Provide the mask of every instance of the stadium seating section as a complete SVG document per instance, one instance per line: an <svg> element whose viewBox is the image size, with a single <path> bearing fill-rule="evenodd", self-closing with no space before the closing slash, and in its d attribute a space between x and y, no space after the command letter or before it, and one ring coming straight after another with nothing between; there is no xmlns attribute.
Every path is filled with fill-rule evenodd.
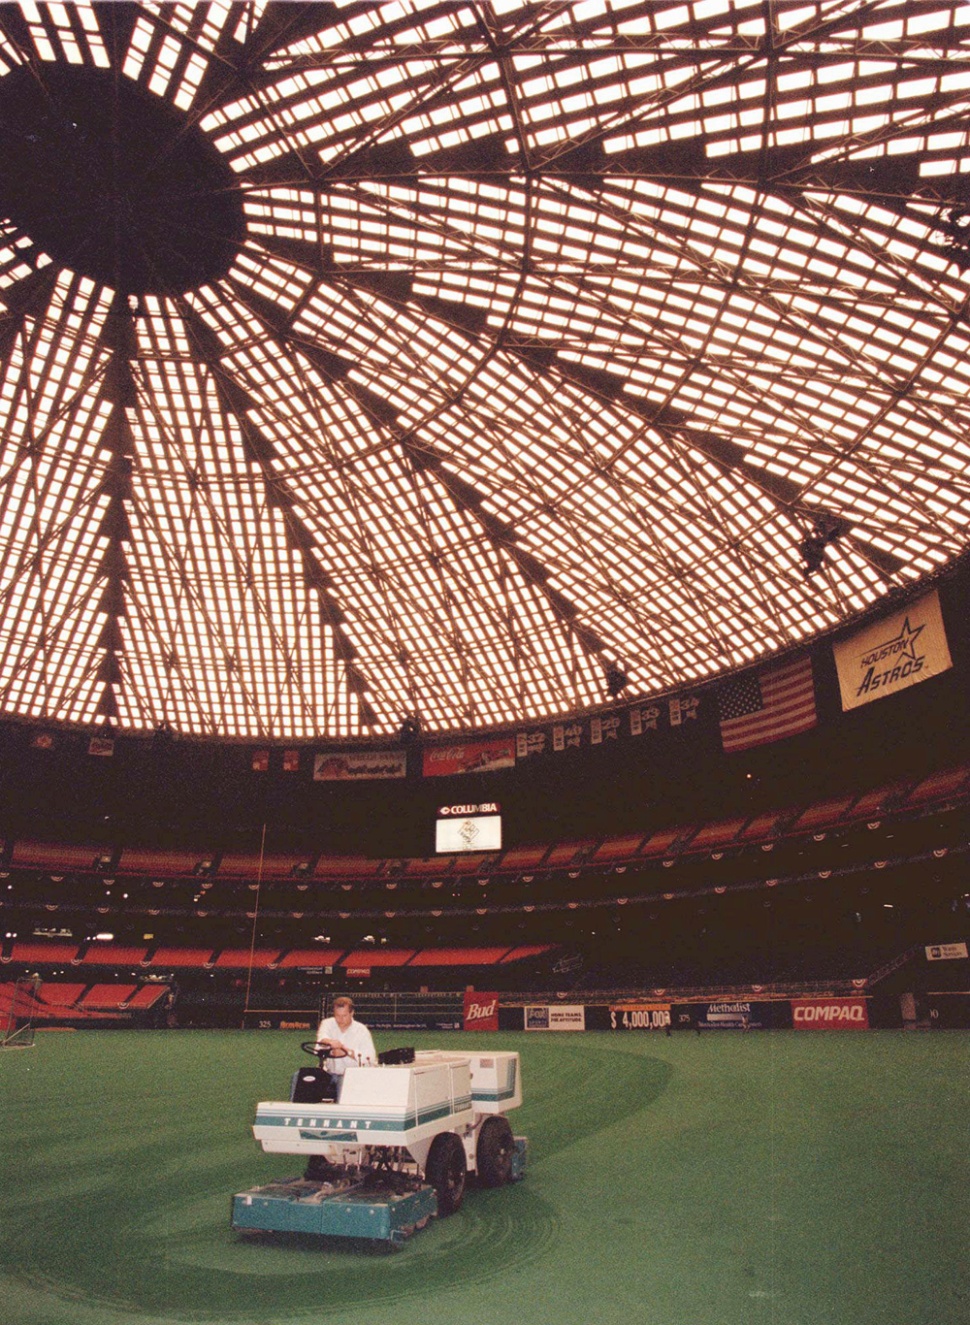
<svg viewBox="0 0 970 1325"><path fill-rule="evenodd" d="M830 879L863 880L881 873L882 881L915 862L959 857L966 849L966 810L970 801L970 765L801 805L752 809L751 815L662 824L615 836L515 845L500 853L395 859L280 853L262 855L200 850L149 850L140 845L82 846L23 840L8 842L0 865L9 888L2 906L29 918L30 930L8 934L0 949L0 962L12 976L40 967L45 980L38 1016L99 1017L155 1008L166 986L143 983L147 974L162 980L210 972L226 981L330 971L337 978L468 979L485 985L518 967L565 981L570 967L556 964L583 914L603 971L620 980L632 950L609 938L608 914L620 933L625 908L679 900L694 906L691 916L703 918L705 899L720 896L722 906L751 906L752 889L795 895L795 887ZM689 982L693 962L728 981L734 970L730 951L700 955L702 922L689 949L678 950L681 932L672 933L670 960ZM344 942L351 921L365 920L374 934ZM785 969L791 979L800 977L796 952ZM875 946L865 958L878 965L887 953ZM824 955L816 944L812 960L824 967ZM587 964L586 980L595 979L596 962Z"/></svg>

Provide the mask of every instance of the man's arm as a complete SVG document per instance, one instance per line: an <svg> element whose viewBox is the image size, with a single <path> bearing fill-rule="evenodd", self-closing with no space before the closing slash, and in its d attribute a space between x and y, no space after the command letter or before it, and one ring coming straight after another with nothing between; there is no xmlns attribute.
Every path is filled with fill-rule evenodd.
<svg viewBox="0 0 970 1325"><path fill-rule="evenodd" d="M372 1036L368 1028L364 1026L359 1027L363 1033L361 1037L361 1047L359 1051L359 1061L361 1065L376 1065L378 1062L378 1057Z"/></svg>

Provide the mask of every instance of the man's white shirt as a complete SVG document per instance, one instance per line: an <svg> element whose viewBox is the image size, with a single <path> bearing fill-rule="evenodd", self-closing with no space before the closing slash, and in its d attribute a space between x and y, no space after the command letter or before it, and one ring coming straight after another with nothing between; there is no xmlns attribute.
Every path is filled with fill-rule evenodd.
<svg viewBox="0 0 970 1325"><path fill-rule="evenodd" d="M370 1031L366 1026L352 1019L348 1027L341 1031L335 1018L329 1017L320 1022L317 1032L317 1040L337 1040L349 1051L349 1057L341 1057L327 1058L324 1062L325 1069L333 1075L343 1075L349 1065L377 1065L377 1054Z"/></svg>

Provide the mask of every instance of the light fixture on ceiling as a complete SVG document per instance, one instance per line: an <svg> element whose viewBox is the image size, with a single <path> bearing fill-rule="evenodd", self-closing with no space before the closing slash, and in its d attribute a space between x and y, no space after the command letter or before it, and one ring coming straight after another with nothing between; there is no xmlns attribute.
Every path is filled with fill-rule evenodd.
<svg viewBox="0 0 970 1325"><path fill-rule="evenodd" d="M625 671L621 662L607 664L605 675L607 689L610 697L616 699L630 683L630 679Z"/></svg>
<svg viewBox="0 0 970 1325"><path fill-rule="evenodd" d="M399 740L406 745L413 744L420 738L421 730L420 718L416 713L406 714L399 728Z"/></svg>
<svg viewBox="0 0 970 1325"><path fill-rule="evenodd" d="M821 512L811 516L811 528L798 545L798 549L803 559L803 573L807 578L819 572L825 564L825 549L850 529L848 522L836 516Z"/></svg>

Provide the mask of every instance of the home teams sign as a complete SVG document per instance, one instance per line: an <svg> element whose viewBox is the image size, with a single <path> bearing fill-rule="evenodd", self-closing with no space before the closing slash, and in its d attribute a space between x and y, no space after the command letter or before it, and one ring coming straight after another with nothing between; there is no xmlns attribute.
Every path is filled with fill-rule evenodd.
<svg viewBox="0 0 970 1325"><path fill-rule="evenodd" d="M889 694L893 694L948 670L952 666L937 592L933 592L892 615L862 629L833 646L843 710L848 711Z"/></svg>

